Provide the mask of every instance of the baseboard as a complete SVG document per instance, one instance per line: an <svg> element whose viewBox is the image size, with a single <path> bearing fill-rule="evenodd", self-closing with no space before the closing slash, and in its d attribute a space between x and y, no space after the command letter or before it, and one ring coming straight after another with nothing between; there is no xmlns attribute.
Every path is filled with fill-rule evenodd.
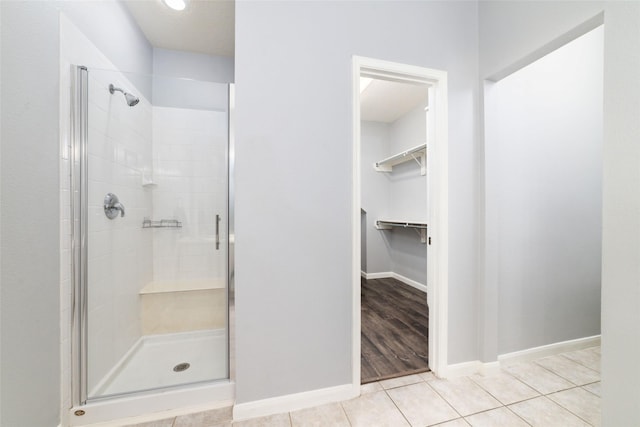
<svg viewBox="0 0 640 427"><path fill-rule="evenodd" d="M293 394L256 401L236 404L233 410L233 417L234 421L238 421L292 411L320 405L354 398L359 395L359 387L355 387L352 383L343 385Z"/></svg>
<svg viewBox="0 0 640 427"><path fill-rule="evenodd" d="M392 272L388 272L368 273L364 273L363 271L364 276L363 277L368 280L373 279L392 278L394 273Z"/></svg>
<svg viewBox="0 0 640 427"><path fill-rule="evenodd" d="M447 366L445 372L439 374L441 378L454 378L473 375L479 373L483 370L483 362L477 361L471 361L454 364Z"/></svg>
<svg viewBox="0 0 640 427"><path fill-rule="evenodd" d="M600 345L601 341L601 335L597 335L595 336L582 338L555 343L514 352L504 354L498 356L498 361L502 364L521 362L533 360L566 352L579 350Z"/></svg>
<svg viewBox="0 0 640 427"><path fill-rule="evenodd" d="M372 279L393 278L402 282L414 288L426 293L427 291L427 287L426 285L401 275L394 272L387 272L369 273L361 272L362 277L363 277L367 280Z"/></svg>
<svg viewBox="0 0 640 427"><path fill-rule="evenodd" d="M392 273L392 277L410 286L423 292L427 293L427 287L426 285L398 274L396 273Z"/></svg>
<svg viewBox="0 0 640 427"><path fill-rule="evenodd" d="M477 374L486 375L491 375L499 372L502 365L519 362L529 361L566 352L579 350L600 345L601 335L588 337L560 342L501 355L498 356L498 361L484 363L480 361L472 361L449 365L444 372L439 375L443 378L453 378Z"/></svg>

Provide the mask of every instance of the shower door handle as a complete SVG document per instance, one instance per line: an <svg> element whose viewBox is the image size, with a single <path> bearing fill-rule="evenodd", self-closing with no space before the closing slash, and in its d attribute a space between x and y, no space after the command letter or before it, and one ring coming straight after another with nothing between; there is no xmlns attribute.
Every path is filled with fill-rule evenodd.
<svg viewBox="0 0 640 427"><path fill-rule="evenodd" d="M216 250L219 250L220 242L219 224L221 219L219 214L216 214Z"/></svg>
<svg viewBox="0 0 640 427"><path fill-rule="evenodd" d="M125 217L125 207L119 201L118 197L112 193L108 193L104 199L104 211L106 216L110 219L115 219L119 213L121 217Z"/></svg>

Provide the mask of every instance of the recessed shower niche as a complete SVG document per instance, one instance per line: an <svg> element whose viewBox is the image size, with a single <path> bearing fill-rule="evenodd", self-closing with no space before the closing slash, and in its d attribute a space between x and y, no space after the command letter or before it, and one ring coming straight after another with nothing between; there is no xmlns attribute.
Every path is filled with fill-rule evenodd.
<svg viewBox="0 0 640 427"><path fill-rule="evenodd" d="M74 285L77 377L80 404L106 397L229 379L228 325L229 229L229 85L181 79L129 74L116 71L76 67L73 100L73 201Z"/></svg>

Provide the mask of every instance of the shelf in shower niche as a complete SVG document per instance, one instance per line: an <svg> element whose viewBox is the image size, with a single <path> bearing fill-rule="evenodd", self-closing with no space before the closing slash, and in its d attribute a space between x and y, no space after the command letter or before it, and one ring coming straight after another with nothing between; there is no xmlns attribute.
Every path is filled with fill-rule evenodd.
<svg viewBox="0 0 640 427"><path fill-rule="evenodd" d="M142 228L182 228L182 224L180 221L172 219L162 219L158 221L154 221L147 218L143 220Z"/></svg>

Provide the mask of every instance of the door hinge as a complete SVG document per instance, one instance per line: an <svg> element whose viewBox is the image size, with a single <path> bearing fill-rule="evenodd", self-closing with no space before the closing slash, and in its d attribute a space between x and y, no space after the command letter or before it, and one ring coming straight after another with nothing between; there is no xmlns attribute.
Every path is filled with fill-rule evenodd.
<svg viewBox="0 0 640 427"><path fill-rule="evenodd" d="M431 245L431 238L429 235L428 240L428 245Z"/></svg>

